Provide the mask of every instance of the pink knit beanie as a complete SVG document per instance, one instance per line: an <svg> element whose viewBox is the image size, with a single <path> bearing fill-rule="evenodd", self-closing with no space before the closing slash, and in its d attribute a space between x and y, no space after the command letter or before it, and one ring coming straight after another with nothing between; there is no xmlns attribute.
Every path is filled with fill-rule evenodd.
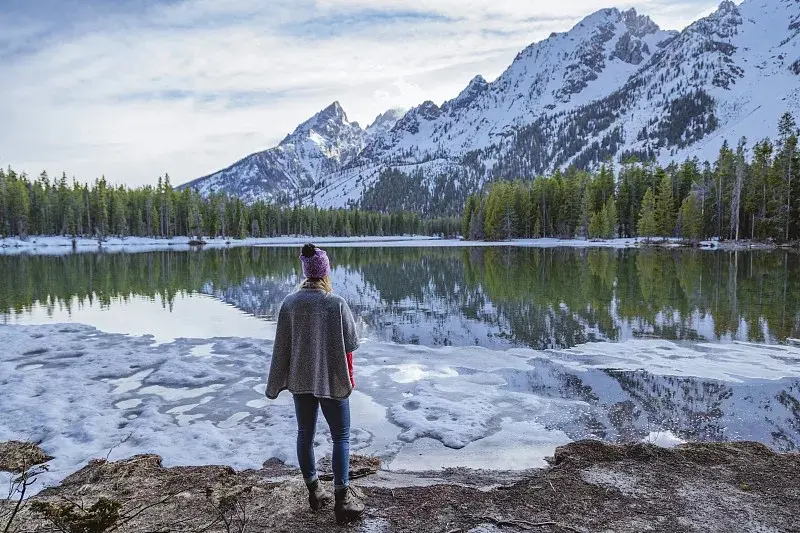
<svg viewBox="0 0 800 533"><path fill-rule="evenodd" d="M303 248L300 258L304 276L310 279L322 279L331 274L330 262L327 255L324 250L317 248L310 244L306 244Z"/></svg>

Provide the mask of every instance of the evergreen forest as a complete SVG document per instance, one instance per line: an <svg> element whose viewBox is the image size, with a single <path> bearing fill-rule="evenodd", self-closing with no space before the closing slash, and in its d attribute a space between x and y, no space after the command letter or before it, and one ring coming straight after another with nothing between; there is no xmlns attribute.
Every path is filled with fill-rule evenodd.
<svg viewBox="0 0 800 533"><path fill-rule="evenodd" d="M148 186L136 188L109 185L104 177L91 185L74 180L70 183L65 174L53 181L44 171L35 181L10 169L0 170L0 235L25 237L31 235L89 236L100 238L111 236L170 237L176 236L245 238L294 235L329 236L381 236L409 234L455 236L461 231L458 217L422 219L419 214L407 212L382 213L351 209L321 209L314 207L291 207L268 204L262 201L249 204L223 193L215 193L205 198L191 188L176 190L171 186L169 175L159 179L156 187Z"/></svg>
<svg viewBox="0 0 800 533"><path fill-rule="evenodd" d="M484 192L468 197L462 216L462 235L471 239L497 240L519 238L557 237L561 238L680 237L695 241L707 238L788 242L800 240L800 156L797 126L793 117L787 112L780 121L777 143L765 138L749 148L747 139L741 138L735 148L724 142L715 162L700 162L697 158L665 166L628 160L616 169L608 162L593 173L573 168L531 180L499 180L487 185Z"/></svg>

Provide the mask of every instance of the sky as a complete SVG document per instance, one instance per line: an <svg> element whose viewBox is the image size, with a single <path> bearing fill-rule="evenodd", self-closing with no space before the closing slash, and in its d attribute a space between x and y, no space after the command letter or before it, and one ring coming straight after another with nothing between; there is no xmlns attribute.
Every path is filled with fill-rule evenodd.
<svg viewBox="0 0 800 533"><path fill-rule="evenodd" d="M556 32L566 31L590 13L606 7L635 8L665 29L680 29L712 11L718 2L703 0L644 0L612 3L608 0L563 0L556 2L517 0L0 0L0 166L38 176L42 171L90 182L103 175L111 182L137 186L154 183L167 172L174 185L217 171L249 154L275 145L300 123L337 99L351 119L366 127L381 112L394 107L409 108L429 99L439 104L456 96L477 73L491 81L501 74L521 49Z"/></svg>

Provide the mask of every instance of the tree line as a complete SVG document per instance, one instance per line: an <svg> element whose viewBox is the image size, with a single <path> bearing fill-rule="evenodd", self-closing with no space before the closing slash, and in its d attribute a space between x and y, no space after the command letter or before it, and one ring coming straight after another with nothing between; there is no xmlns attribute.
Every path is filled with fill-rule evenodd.
<svg viewBox="0 0 800 533"><path fill-rule="evenodd" d="M110 236L170 237L175 236L217 236L237 238L292 235L333 236L380 236L414 234L454 236L461 230L458 217L423 219L419 214L408 212L380 213L356 209L322 209L311 207L273 205L260 201L250 204L224 193L215 193L205 198L191 188L178 191L172 188L168 175L158 179L157 185L134 188L110 185L103 176L92 184L81 183L74 179L70 183L65 173L58 179L51 179L44 171L36 180L10 169L0 169L0 236L52 235L105 237Z"/></svg>
<svg viewBox="0 0 800 533"><path fill-rule="evenodd" d="M697 158L665 166L628 160L617 170L609 162L593 173L572 168L530 181L499 180L492 183L482 192L468 197L462 216L462 235L472 239L498 239L552 237L568 238L659 237L681 237L693 240L707 238L769 240L788 242L800 239L800 156L797 125L791 114L786 112L780 120L778 141L763 139L750 148L743 137L734 149L725 141L715 162L700 162Z"/></svg>

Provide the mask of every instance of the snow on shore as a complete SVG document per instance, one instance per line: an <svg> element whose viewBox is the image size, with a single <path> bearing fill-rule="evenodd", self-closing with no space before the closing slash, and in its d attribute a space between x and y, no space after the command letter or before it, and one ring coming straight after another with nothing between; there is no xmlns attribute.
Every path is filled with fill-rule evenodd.
<svg viewBox="0 0 800 533"><path fill-rule="evenodd" d="M204 248L212 248L251 246L299 246L307 242L334 247L524 247L547 248L561 247L576 248L612 248L621 249L642 246L643 240L635 238L622 238L601 240L544 238L532 239L518 239L503 241L475 241L424 236L376 236L352 237L285 236L287 237L234 239L226 238L206 238ZM96 239L77 238L74 248L72 238L56 236L39 236L26 239L12 238L0 238L0 254L62 255L75 251L88 252L101 250L113 252L134 252L168 250L183 251L190 249L190 237L156 238L133 237L109 238L101 242ZM659 244L667 247L680 245L680 239L671 239ZM700 245L704 248L717 248L716 241L705 241Z"/></svg>
<svg viewBox="0 0 800 533"><path fill-rule="evenodd" d="M0 253L10 254L23 253L50 255L70 253L74 249L80 251L92 251L99 250L129 252L165 250L189 250L191 238L183 236L168 238L134 237L109 237L102 241L90 238L76 238L73 245L73 239L69 237L55 236L37 236L25 239L13 238L0 238ZM351 237L321 237L300 236L296 237L254 238L239 239L227 238L204 238L206 248L272 245L276 246L301 245L310 241L321 244L374 243L388 243L403 242L411 244L433 240L435 238L425 236Z"/></svg>
<svg viewBox="0 0 800 533"><path fill-rule="evenodd" d="M541 352L526 349L494 350L478 347L425 347L366 341L356 355L357 390L352 394L352 450L382 457L388 470L427 470L451 466L520 469L544 466L543 458L568 441L586 437L623 438L649 440L665 435L672 443L680 442L650 416L634 419L630 428L617 428L616 407L640 400L604 369L646 370L656 376L675 376L644 381L641 385L664 387L679 411L684 378L715 379L727 384L720 418L709 423L724 426L727 437L768 441L775 430L787 428L779 403L770 405L770 425L759 410L774 399L782 378L800 378L800 347L743 344L686 346L659 340L637 340L628 342L592 344L565 350ZM46 481L52 484L97 457L117 459L144 452L162 455L166 465L228 464L236 468L255 468L271 456L295 464L295 422L291 396L285 392L274 402L263 397L271 350L269 337L180 338L158 344L153 337L104 332L80 324L47 324L34 326L0 325L0 391L0 440L34 440L55 458ZM332 451L326 426L319 423L318 458ZM590 427L602 427L600 436Z"/></svg>
<svg viewBox="0 0 800 533"><path fill-rule="evenodd" d="M293 236L242 239L205 237L205 248L213 248L252 246L272 246L276 247L299 246L308 242L335 247L463 247L604 248L625 249L650 245L668 248L685 246L683 240L678 238L663 239L650 242L640 238L588 239L565 239L553 238L515 239L503 241L476 241L425 236L407 235L403 236L367 236L345 237ZM25 239L13 238L0 238L0 254L61 255L75 251L86 252L103 250L109 252L138 252L168 250L185 251L190 249L190 238L185 236L168 238L138 237L111 237L101 241L89 238L77 238L73 247L73 238L58 236L38 236ZM699 242L700 248L708 250L723 249L727 250L772 249L774 245L744 241L726 241L708 240Z"/></svg>

